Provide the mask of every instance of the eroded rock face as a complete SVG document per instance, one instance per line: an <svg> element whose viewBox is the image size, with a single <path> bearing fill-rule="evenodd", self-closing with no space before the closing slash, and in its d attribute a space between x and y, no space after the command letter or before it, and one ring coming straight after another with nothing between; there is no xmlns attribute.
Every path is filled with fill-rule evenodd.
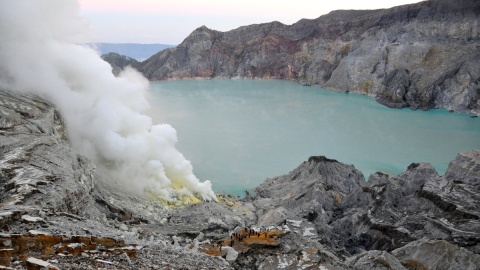
<svg viewBox="0 0 480 270"><path fill-rule="evenodd" d="M337 205L341 203L347 195L360 188L366 184L362 173L354 168L354 166L341 163L335 160L331 160L322 156L323 157L310 157L308 161L304 163L287 175L268 179L255 189L257 196L255 197L254 204L257 208L258 224L263 225L268 225L279 224L286 219L303 218L315 224L318 230L328 238L332 235L330 223L332 219L336 214Z"/></svg>
<svg viewBox="0 0 480 270"><path fill-rule="evenodd" d="M384 10L362 11L335 11L313 20L303 19L292 25L284 25L278 22L245 26L226 32L215 31L203 26L195 30L177 47L162 51L141 63L138 68L150 80L189 78L268 78L297 80L306 85L318 85L336 90L369 95L377 98L380 103L395 108L409 107L415 109L441 108L480 115L480 67L477 62L480 57L480 34L478 26L480 22L480 2L473 0L433 0Z"/></svg>
<svg viewBox="0 0 480 270"><path fill-rule="evenodd" d="M315 229L315 239L335 254L337 263L344 263L355 269L383 269L381 266L390 266L384 269L403 269L416 262L430 269L432 261L422 262L416 259L413 251L404 257L394 259L396 250L407 249L406 245L417 245L421 239L442 239L454 248L465 250L471 256L466 262L466 267L470 267L471 261L476 261L479 253L480 233L480 216L477 210L480 202L477 182L480 150L475 150L459 154L450 164L446 176L440 176L429 163L412 163L405 172L395 177L377 173L370 176L368 182L364 182L362 174L353 167L324 157L312 157L287 175L268 179L256 189L256 196L253 200L258 216L257 224L277 224L284 220L298 220L298 225L309 221ZM435 252L448 257L449 249L438 247ZM266 265L287 260L279 258L270 259ZM296 233L305 235L305 228Z"/></svg>
<svg viewBox="0 0 480 270"><path fill-rule="evenodd" d="M57 110L50 104L38 98L26 95L14 94L0 90L0 110L2 114L2 128L0 132L0 153L2 157L0 163L2 191L0 193L3 207L20 204L25 206L40 207L48 208L60 212L69 212L75 214L96 216L90 209L94 205L90 195L94 186L94 165L89 160L72 149L68 141L64 124Z"/></svg>

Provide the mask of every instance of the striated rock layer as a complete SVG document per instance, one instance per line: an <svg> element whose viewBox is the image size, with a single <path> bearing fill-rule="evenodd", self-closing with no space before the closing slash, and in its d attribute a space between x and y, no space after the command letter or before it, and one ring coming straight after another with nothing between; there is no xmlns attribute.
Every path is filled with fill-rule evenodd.
<svg viewBox="0 0 480 270"><path fill-rule="evenodd" d="M193 78L264 78L297 80L304 85L316 85L339 91L363 94L376 97L377 101L387 106L397 108L428 109L439 108L480 115L480 67L477 62L480 57L480 2L475 0L431 0L416 4L401 6L383 10L359 11L336 11L312 20L303 19L292 25L287 25L277 22L245 26L226 32L215 31L203 26L195 30L177 47L161 51L138 65L138 69L150 80Z"/></svg>
<svg viewBox="0 0 480 270"><path fill-rule="evenodd" d="M364 177L355 167L321 156L313 156L286 175L270 178L255 189L255 193L242 199L226 194L218 194L219 202L202 202L183 207L168 206L151 197L134 197L108 187L99 180L93 163L71 148L63 120L56 109L38 97L18 94L0 90L0 268L5 269L230 269L457 269L477 269L480 264L480 149L460 153L449 165L446 174L441 177L429 163L413 163L400 175L393 177L377 172L365 182Z"/></svg>

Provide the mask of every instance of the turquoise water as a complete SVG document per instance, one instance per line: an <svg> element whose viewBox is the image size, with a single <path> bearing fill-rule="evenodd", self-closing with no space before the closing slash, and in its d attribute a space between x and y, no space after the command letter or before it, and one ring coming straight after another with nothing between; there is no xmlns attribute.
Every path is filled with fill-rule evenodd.
<svg viewBox="0 0 480 270"><path fill-rule="evenodd" d="M177 147L193 165L195 174L202 180L212 180L215 191L223 191L243 196L245 190L252 189L267 178L288 173L312 155L322 155L353 165L368 177L371 173L379 171L393 175L403 172L411 162L431 162L440 174L444 174L449 163L460 151L480 149L480 119L443 110L419 111L390 109L379 104L367 96L337 93L314 87L303 87L293 82L269 80L182 80L152 82L148 97L152 107L149 113L156 123L170 123L177 131L179 140Z"/></svg>

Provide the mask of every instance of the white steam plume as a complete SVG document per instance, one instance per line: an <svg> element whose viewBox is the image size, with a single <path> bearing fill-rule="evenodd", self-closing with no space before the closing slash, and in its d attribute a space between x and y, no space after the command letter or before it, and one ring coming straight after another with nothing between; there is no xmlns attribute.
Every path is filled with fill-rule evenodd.
<svg viewBox="0 0 480 270"><path fill-rule="evenodd" d="M127 69L117 78L112 75L110 65L102 60L94 50L83 44L91 41L88 25L79 15L79 7L77 2L73 0L0 0L0 88L33 93L45 97L57 106L66 120L70 140L77 149L97 163L99 174L116 184L121 184L126 190L139 192L150 191L159 194L163 199L172 201L179 195L195 195L207 200L216 199L209 181L200 182L192 172L192 166L175 147L177 140L176 131L169 124L152 125L152 119L142 113L149 107L143 95L148 87L148 81L137 72Z"/></svg>

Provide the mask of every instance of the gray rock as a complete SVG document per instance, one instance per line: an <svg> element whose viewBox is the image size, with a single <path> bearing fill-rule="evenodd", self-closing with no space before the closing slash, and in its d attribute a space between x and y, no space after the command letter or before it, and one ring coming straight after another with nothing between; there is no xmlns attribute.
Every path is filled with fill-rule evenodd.
<svg viewBox="0 0 480 270"><path fill-rule="evenodd" d="M226 250L226 258L225 258L228 262L232 262L236 260L238 256L238 252L232 248L230 247L222 247L222 251L225 250Z"/></svg>
<svg viewBox="0 0 480 270"><path fill-rule="evenodd" d="M0 110L10 112L2 117L4 128L0 130L0 154L4 157L0 161L1 178L4 187L0 192L0 197L5 204L10 205L20 204L38 209L42 207L47 207L56 211L91 216L96 216L99 211L91 211L94 201L91 196L94 185L94 165L87 159L72 149L68 141L64 124L57 110L47 102L32 96L16 94L0 90Z"/></svg>
<svg viewBox="0 0 480 270"><path fill-rule="evenodd" d="M472 270L478 269L480 262L480 255L471 252L463 248L454 245L446 241L440 240L435 240L421 239L391 252L403 265L409 269L436 269L455 270L457 269Z"/></svg>
<svg viewBox="0 0 480 270"><path fill-rule="evenodd" d="M373 250L375 251L369 251L355 256L347 260L348 266L356 270L407 270L395 257L384 251Z"/></svg>
<svg viewBox="0 0 480 270"><path fill-rule="evenodd" d="M22 215L22 221L26 223L31 223L44 222L44 219L40 217L36 217L28 215Z"/></svg>
<svg viewBox="0 0 480 270"><path fill-rule="evenodd" d="M479 155L480 155L479 151L467 151L459 154L449 165L445 175L446 179L453 182L467 184L473 186L477 186L477 192L480 188L480 164L476 161L480 159Z"/></svg>
<svg viewBox="0 0 480 270"><path fill-rule="evenodd" d="M265 182L255 189L256 195L254 200L254 204L257 208L258 224L273 225L281 224L286 219L304 219L314 224L320 236L330 241L335 234L332 230L331 223L336 215L337 209L346 196L366 185L363 175L360 171L356 170L353 165L348 165L321 156L319 157L311 157L297 168L288 174L283 176L267 179Z"/></svg>
<svg viewBox="0 0 480 270"><path fill-rule="evenodd" d="M410 165L407 171L392 179L380 174L370 176L369 186L347 197L344 203L340 208L341 215L333 222L334 231L340 234L338 238L345 246L349 252L355 253L373 249L385 250L389 251L402 246L412 241L425 237L432 239L445 239L466 247L473 251L478 253L478 239L479 233L478 216L472 206L480 203L477 193L472 193L471 188L467 186L463 187L438 175L430 164L421 163ZM479 159L472 163L479 163ZM452 163L456 163L455 159Z"/></svg>
<svg viewBox="0 0 480 270"><path fill-rule="evenodd" d="M124 224L121 224L119 227L120 230L124 231L128 231L128 227Z"/></svg>
<svg viewBox="0 0 480 270"><path fill-rule="evenodd" d="M477 151L462 153L451 163L452 172L448 172L445 176L440 176L430 164L424 163L411 164L405 172L393 178L381 173L372 174L366 184L363 180L363 176L352 167L323 157L313 157L285 176L268 179L257 188L253 202L257 209L258 224L279 224L282 219L311 221L315 225L319 239L330 247L338 249L345 248L348 254L355 254L370 250L380 250L391 251L423 237L434 239L444 239L478 253L479 221L476 206L480 205L478 191L474 190L475 185L470 185L452 179L455 171L461 179L477 179L478 175L476 169L480 162ZM465 182L476 182L471 180Z"/></svg>

